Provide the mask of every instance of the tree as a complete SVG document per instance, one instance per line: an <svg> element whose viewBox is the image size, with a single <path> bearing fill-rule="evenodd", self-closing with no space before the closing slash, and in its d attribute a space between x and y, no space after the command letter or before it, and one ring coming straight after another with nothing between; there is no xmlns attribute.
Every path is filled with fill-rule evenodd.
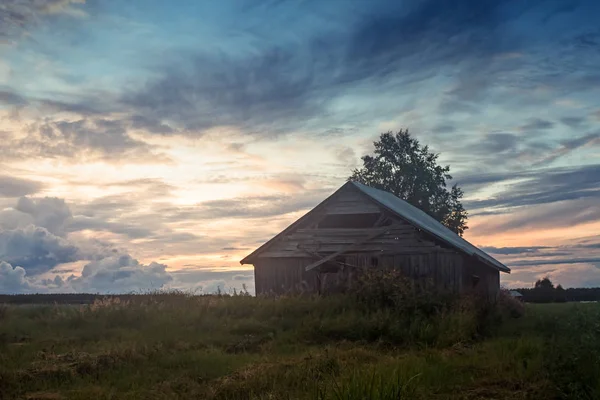
<svg viewBox="0 0 600 400"><path fill-rule="evenodd" d="M534 286L535 289L554 289L554 285L550 279L547 276L542 279L537 280Z"/></svg>
<svg viewBox="0 0 600 400"><path fill-rule="evenodd" d="M438 154L430 152L428 146L423 146L404 129L396 133L389 132L381 134L379 140L374 143L374 155L366 155L362 157L363 164L362 168L355 169L349 179L392 193L425 212L453 231L462 236L467 227L466 223L468 215L461 202L463 191L455 184L449 191L445 182L452 179L449 166L442 167L437 164Z"/></svg>

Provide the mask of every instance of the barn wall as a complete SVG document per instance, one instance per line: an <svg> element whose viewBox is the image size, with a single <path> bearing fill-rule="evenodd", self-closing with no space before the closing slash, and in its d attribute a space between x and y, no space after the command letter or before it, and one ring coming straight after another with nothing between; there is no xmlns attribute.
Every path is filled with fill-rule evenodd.
<svg viewBox="0 0 600 400"><path fill-rule="evenodd" d="M273 293L277 294L294 293L323 293L344 290L351 283L355 276L356 267L395 269L401 270L406 276L417 280L444 291L459 293L463 287L462 269L463 265L463 258L459 253L408 254L386 255L355 253L345 255L339 259L349 265L335 272L305 271L305 267L315 260L311 258L277 258L259 259L255 265L255 285L257 294Z"/></svg>
<svg viewBox="0 0 600 400"><path fill-rule="evenodd" d="M314 293L318 292L317 275L317 271L305 271L305 267L314 260L305 258L287 258L269 258L259 259L254 263L255 286L256 294L270 294L305 293L303 292Z"/></svg>
<svg viewBox="0 0 600 400"><path fill-rule="evenodd" d="M348 265L364 268L396 269L401 271L404 276L420 281L430 287L445 291L457 293L461 292L463 280L462 275L463 258L461 254L446 252L437 253L409 254L384 255L359 253L347 254L340 258ZM355 268L347 267L338 272L319 273L320 288L322 292L341 290L341 286L348 286L354 277Z"/></svg>
<svg viewBox="0 0 600 400"><path fill-rule="evenodd" d="M499 271L490 267L479 261L470 257L465 257L465 268L463 278L463 285L465 289L465 292L471 292L483 295L487 297L491 300L495 300L499 292L500 284L500 280Z"/></svg>

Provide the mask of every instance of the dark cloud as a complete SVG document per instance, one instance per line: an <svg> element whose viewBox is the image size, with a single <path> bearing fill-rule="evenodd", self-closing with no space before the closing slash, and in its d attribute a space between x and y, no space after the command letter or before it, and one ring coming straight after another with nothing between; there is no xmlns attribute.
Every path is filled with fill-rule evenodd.
<svg viewBox="0 0 600 400"><path fill-rule="evenodd" d="M11 91L6 91L0 90L0 105L20 106L25 105L28 103L26 99L18 94ZM0 18L0 24L1 22L1 16ZM1 39L1 33L0 36Z"/></svg>
<svg viewBox="0 0 600 400"><path fill-rule="evenodd" d="M98 118L99 119L82 119L75 121L46 121L33 123L28 126L25 137L18 138L8 143L0 144L0 155L8 159L16 159L42 157L47 158L70 157L79 157L87 159L106 159L116 161L139 162L163 162L167 160L165 156L156 154L154 148L142 141L133 138L127 131L128 125L121 121Z"/></svg>
<svg viewBox="0 0 600 400"><path fill-rule="evenodd" d="M521 128L524 131L535 131L552 129L554 127L554 123L553 122L537 118L534 118L529 120L526 124L522 125Z"/></svg>
<svg viewBox="0 0 600 400"><path fill-rule="evenodd" d="M23 228L29 225L34 225L43 228L56 235L63 236L65 232L65 226L72 217L71 210L63 199L50 197L40 198L22 197L17 200L13 207L0 211L0 229L12 229Z"/></svg>
<svg viewBox="0 0 600 400"><path fill-rule="evenodd" d="M10 264L0 260L0 294L8 294L23 293L29 291L30 287L29 283L26 278L26 271L21 267L14 267Z"/></svg>
<svg viewBox="0 0 600 400"><path fill-rule="evenodd" d="M315 94L313 90L316 83L308 61L302 59L291 50L279 49L273 49L249 58L240 60L223 55L218 58L201 55L194 56L188 65L170 66L161 79L150 83L138 93L126 95L123 102L139 113L134 118L147 121L145 128L149 128L150 122L164 120L174 121L179 131L199 131L216 126L231 125L253 128L270 126L274 129L282 129L280 125L272 126L284 120L291 124L300 122L323 112L317 101L310 101Z"/></svg>
<svg viewBox="0 0 600 400"><path fill-rule="evenodd" d="M69 207L63 199L52 197L38 198L20 197L14 209L20 212L31 218L31 222L36 226L42 227L52 233L60 235L64 234L64 225L73 217Z"/></svg>
<svg viewBox="0 0 600 400"><path fill-rule="evenodd" d="M530 266L553 265L576 264L591 264L600 263L600 257L593 257L591 258L579 258L557 259L550 259L552 260L544 259L522 260L511 263L511 266Z"/></svg>
<svg viewBox="0 0 600 400"><path fill-rule="evenodd" d="M538 253L542 249L547 249L550 247L538 246L531 247L499 247L501 248L495 247L482 247L483 251L493 254L510 255L525 254Z"/></svg>
<svg viewBox="0 0 600 400"><path fill-rule="evenodd" d="M452 133L457 131L457 130L456 126L448 124L441 124L443 125L438 125L433 128L431 132L444 134L447 133Z"/></svg>
<svg viewBox="0 0 600 400"><path fill-rule="evenodd" d="M19 197L37 193L45 186L41 183L36 181L20 178L9 176L4 176L0 175L0 197Z"/></svg>
<svg viewBox="0 0 600 400"><path fill-rule="evenodd" d="M499 27L511 18L519 15L520 2L490 1L461 0L450 5L438 0L430 0L397 5L381 2L346 26L344 31L325 35L316 35L292 46L269 46L247 54L192 54L181 57L177 65L165 66L158 79L150 81L136 93L127 94L122 100L139 118L148 122L146 128L150 129L163 121L173 121L179 131L194 133L213 126L232 125L263 134L282 133L311 123L314 118L334 118L328 111L332 99L367 83L374 89L394 80L397 85L414 83L437 74L441 66L459 65L468 70L484 70L494 56L512 48L516 42L500 34ZM466 74L451 95L456 98L473 99L473 93L480 90L478 84L468 80ZM344 115L346 121L353 115Z"/></svg>
<svg viewBox="0 0 600 400"><path fill-rule="evenodd" d="M566 125L574 129L576 129L580 127L585 123L586 119L587 118L581 117L569 116L571 117L564 117L560 119L561 122Z"/></svg>
<svg viewBox="0 0 600 400"><path fill-rule="evenodd" d="M555 149L541 160L534 164L534 166L542 165L547 164L576 150L583 147L590 146L600 145L600 131L581 136L577 138L566 140L561 142L558 148Z"/></svg>
<svg viewBox="0 0 600 400"><path fill-rule="evenodd" d="M463 182L472 183L490 183L519 178L523 180L509 186L505 191L488 199L482 200L473 200L465 202L466 207L470 209L493 208L491 207L502 208L551 203L569 200L586 199L600 199L600 164L579 167L548 169L544 170L518 173L511 172L485 175L478 177L465 178Z"/></svg>
<svg viewBox="0 0 600 400"><path fill-rule="evenodd" d="M513 151L517 148L518 141L519 139L516 135L508 133L489 133L481 139L481 141L475 146L475 150L489 155L508 152Z"/></svg>
<svg viewBox="0 0 600 400"><path fill-rule="evenodd" d="M0 43L2 40L17 39L25 35L30 28L39 25L43 19L53 14L68 13L75 5L85 2L81 0L38 0L34 1L12 0L3 0L0 10Z"/></svg>
<svg viewBox="0 0 600 400"><path fill-rule="evenodd" d="M0 261L4 261L15 266L21 267L26 271L28 275L36 275L49 271L59 264L76 261L81 259L81 255L77 247L64 238L54 235L44 228L31 225L23 229L9 230L0 230Z"/></svg>

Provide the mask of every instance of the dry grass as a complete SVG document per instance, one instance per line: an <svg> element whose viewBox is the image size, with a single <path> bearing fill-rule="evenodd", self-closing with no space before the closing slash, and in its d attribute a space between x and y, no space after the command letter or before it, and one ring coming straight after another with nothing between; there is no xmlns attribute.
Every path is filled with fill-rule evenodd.
<svg viewBox="0 0 600 400"><path fill-rule="evenodd" d="M516 315L512 305L504 308L504 315L496 310L481 312L463 298L430 313L431 305L422 299L408 310L396 307L363 307L350 297L312 298L258 298L242 296L188 296L184 292L133 297L127 300L107 299L83 306L34 306L5 308L0 324L0 399L243 399L493 399L600 398L600 308L597 304L528 306L524 319L509 319L507 315Z"/></svg>

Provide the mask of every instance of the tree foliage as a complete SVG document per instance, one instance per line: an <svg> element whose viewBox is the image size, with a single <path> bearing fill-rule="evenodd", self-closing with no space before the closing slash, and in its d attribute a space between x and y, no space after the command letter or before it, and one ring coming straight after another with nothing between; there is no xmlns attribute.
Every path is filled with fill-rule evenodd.
<svg viewBox="0 0 600 400"><path fill-rule="evenodd" d="M383 190L388 191L427 213L453 231L461 236L467 228L467 213L461 202L464 193L456 184L448 189L446 182L452 179L449 166L441 166L437 163L438 155L429 151L429 147L421 145L417 139L411 136L407 130L401 130L396 133L389 132L381 134L379 140L374 143L374 154L362 156L363 167L355 169L349 179Z"/></svg>
<svg viewBox="0 0 600 400"><path fill-rule="evenodd" d="M542 279L537 280L534 286L537 289L554 289L554 285L550 279L548 278L550 277L545 277Z"/></svg>

